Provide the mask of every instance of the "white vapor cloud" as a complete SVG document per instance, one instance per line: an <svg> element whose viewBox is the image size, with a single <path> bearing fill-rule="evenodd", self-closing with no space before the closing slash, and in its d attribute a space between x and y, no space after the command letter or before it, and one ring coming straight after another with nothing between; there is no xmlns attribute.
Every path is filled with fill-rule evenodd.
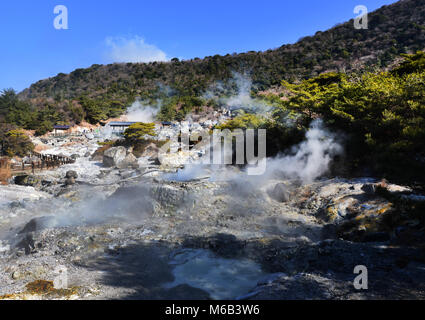
<svg viewBox="0 0 425 320"><path fill-rule="evenodd" d="M139 36L125 37L119 36L121 37L109 37L105 39L105 44L107 48L106 53L106 59L111 62L128 62L139 63L144 62L165 61L169 60L167 57L166 53L154 45L146 43L144 39Z"/></svg>
<svg viewBox="0 0 425 320"><path fill-rule="evenodd" d="M229 109L234 110L243 110L252 113L254 113L265 116L273 107L265 101L251 97L252 84L252 80L247 74L243 74L236 72L232 72L233 77L225 83L219 81L209 87L209 89L203 95L204 99L213 99ZM231 95L227 96L230 91Z"/></svg>
<svg viewBox="0 0 425 320"><path fill-rule="evenodd" d="M149 123L154 121L157 114L160 108L161 104L159 100L157 106L154 107L149 105L144 104L140 101L136 100L127 110L126 117L128 121L137 122L147 122Z"/></svg>

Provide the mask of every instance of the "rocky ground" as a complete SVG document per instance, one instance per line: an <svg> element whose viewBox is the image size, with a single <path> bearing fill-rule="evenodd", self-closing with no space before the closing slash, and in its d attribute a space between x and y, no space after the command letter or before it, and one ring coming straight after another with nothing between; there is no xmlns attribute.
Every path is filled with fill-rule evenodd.
<svg viewBox="0 0 425 320"><path fill-rule="evenodd" d="M55 144L46 153L56 152L76 157L76 163L21 179L18 185L0 186L0 299L420 299L425 298L425 244L423 218L404 211L400 203L420 206L425 199L409 188L371 179L322 179L313 183L302 184L294 180L272 179L259 183L233 168L231 173L218 170L206 170L195 176L182 176L160 167L148 156L137 159L126 148L114 149L97 158L91 156L99 146L93 137L82 137L75 141L46 141ZM368 290L358 290L353 287L354 269L358 264L368 267ZM58 280L66 274L67 287L58 286Z"/></svg>

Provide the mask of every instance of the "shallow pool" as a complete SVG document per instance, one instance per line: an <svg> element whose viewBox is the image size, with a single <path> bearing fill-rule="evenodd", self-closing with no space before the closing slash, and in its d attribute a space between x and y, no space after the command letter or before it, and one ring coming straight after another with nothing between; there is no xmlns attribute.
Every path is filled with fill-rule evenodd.
<svg viewBox="0 0 425 320"><path fill-rule="evenodd" d="M245 259L227 259L216 256L213 252L203 249L184 249L175 253L172 257L170 264L174 265L173 273L175 280L164 285L165 288L172 288L178 285L187 284L193 287L201 289L209 293L212 299L232 299L245 294L255 287L259 280L267 276L261 269L260 265L251 260Z"/></svg>

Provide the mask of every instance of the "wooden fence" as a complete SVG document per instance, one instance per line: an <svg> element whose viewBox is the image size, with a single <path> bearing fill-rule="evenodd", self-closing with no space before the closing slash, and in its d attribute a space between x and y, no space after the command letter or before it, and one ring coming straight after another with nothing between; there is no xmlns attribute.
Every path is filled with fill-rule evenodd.
<svg viewBox="0 0 425 320"><path fill-rule="evenodd" d="M34 173L37 171L47 170L56 168L66 164L74 163L76 161L69 157L64 156L52 155L45 155L37 153L32 153L28 159L30 161L22 161L19 163L12 163L9 157L0 158L0 183L6 184L9 179L14 175L24 174L30 172Z"/></svg>

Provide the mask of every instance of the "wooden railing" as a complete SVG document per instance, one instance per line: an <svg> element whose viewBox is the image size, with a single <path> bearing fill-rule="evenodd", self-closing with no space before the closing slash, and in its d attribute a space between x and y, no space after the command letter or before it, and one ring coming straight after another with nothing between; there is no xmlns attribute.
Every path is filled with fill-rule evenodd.
<svg viewBox="0 0 425 320"><path fill-rule="evenodd" d="M61 166L66 164L70 164L75 162L75 160L69 157L56 155L45 155L33 152L28 159L31 159L30 162L12 163L8 157L0 158L0 182L3 184L7 183L8 179L13 175L23 174L28 172L32 172L33 174L37 171L53 169Z"/></svg>
<svg viewBox="0 0 425 320"><path fill-rule="evenodd" d="M81 137L90 132L82 133L84 132L60 132L54 133L54 132L50 134L50 136L55 137L61 137L65 138L72 137Z"/></svg>

